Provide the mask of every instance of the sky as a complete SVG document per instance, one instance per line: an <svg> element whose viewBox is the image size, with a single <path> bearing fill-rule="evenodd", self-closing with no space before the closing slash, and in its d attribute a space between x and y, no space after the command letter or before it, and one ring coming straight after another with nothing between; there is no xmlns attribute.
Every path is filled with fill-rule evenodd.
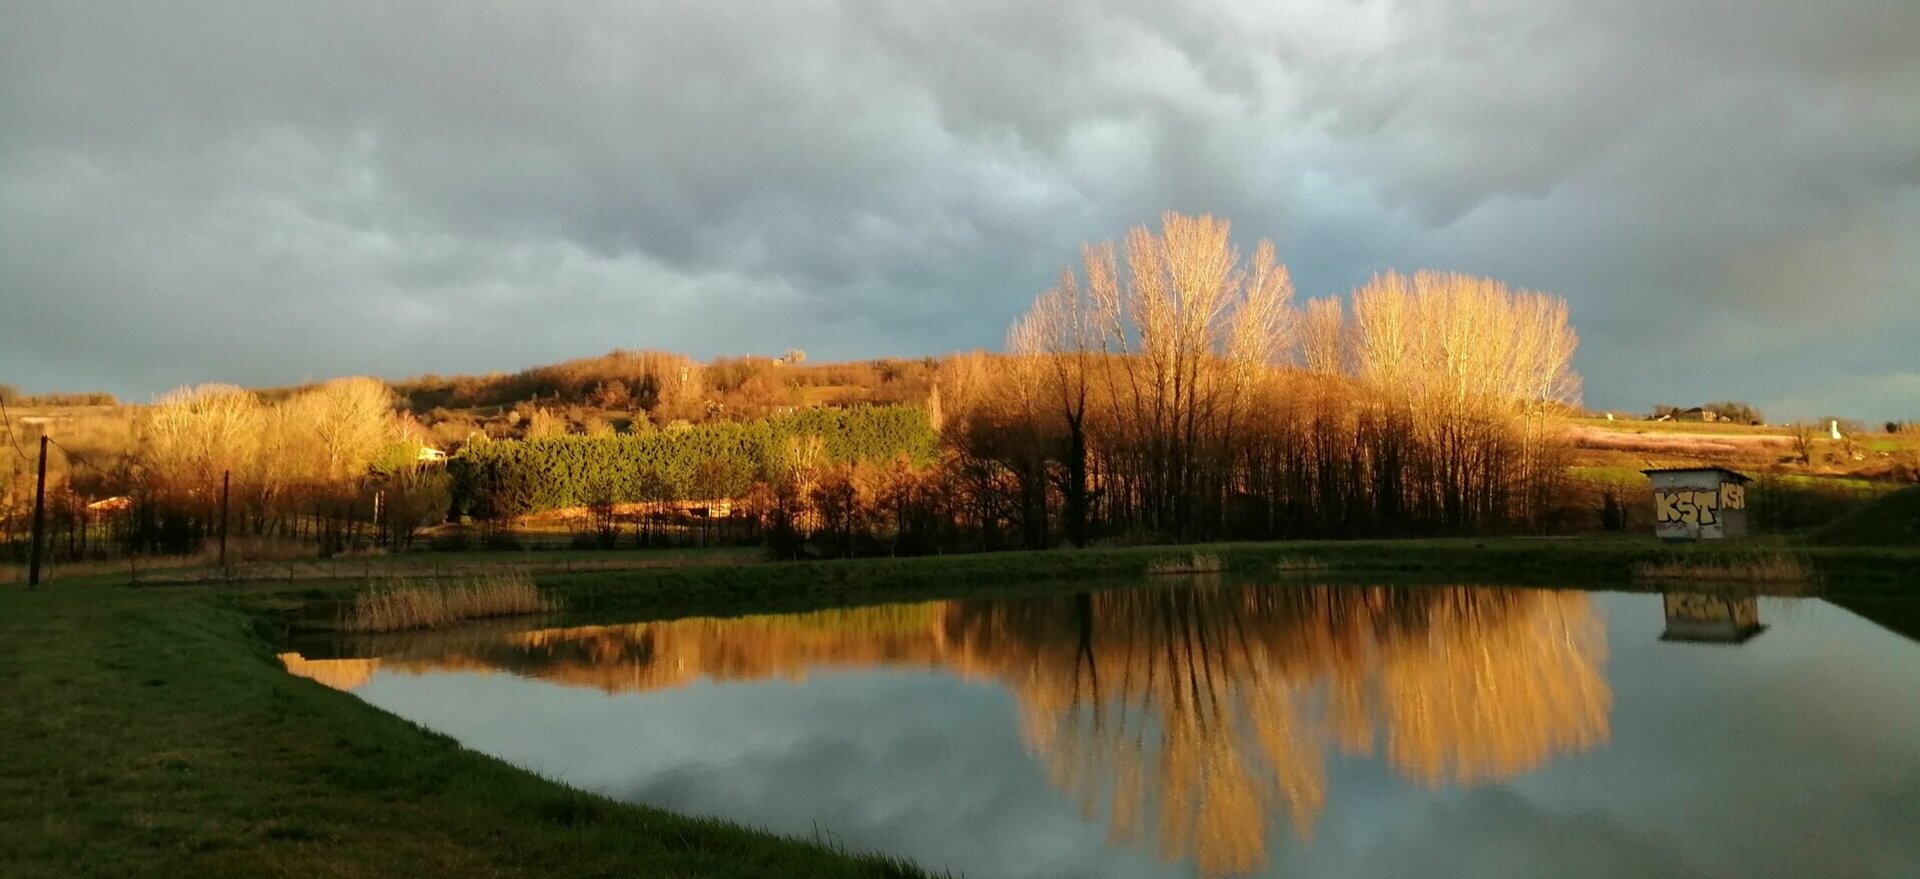
<svg viewBox="0 0 1920 879"><path fill-rule="evenodd" d="M1343 294L1379 271L1465 270L1567 297L1578 332L1588 405L1632 409L1743 398L1776 417L1920 418L1920 4L1907 0L1441 0L886 1L882 0L289 3L12 0L0 6L0 381L32 391L107 390L135 400L190 383L283 384L338 375L487 372L641 346L708 356L804 349L814 361L1000 347L1007 326L1086 242L1114 239L1170 210L1228 217L1244 250L1271 238L1303 298Z"/></svg>

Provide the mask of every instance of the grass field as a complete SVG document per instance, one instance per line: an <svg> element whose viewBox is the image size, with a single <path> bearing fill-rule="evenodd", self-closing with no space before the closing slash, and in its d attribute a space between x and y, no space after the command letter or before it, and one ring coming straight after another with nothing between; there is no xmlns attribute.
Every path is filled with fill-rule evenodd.
<svg viewBox="0 0 1920 879"><path fill-rule="evenodd" d="M1790 436L1792 432L1791 428L1783 426L1738 424L1726 422L1660 421L1620 418L1610 421L1604 418L1570 418L1569 422L1574 425L1592 427L1615 431L1641 433L1722 434Z"/></svg>
<svg viewBox="0 0 1920 879"><path fill-rule="evenodd" d="M919 876L914 867L605 799L540 779L372 708L349 695L286 674L274 660L274 641L302 607L348 597L359 584L343 579L131 586L109 576L39 588L0 587L0 671L9 687L0 711L0 874L8 877L125 876ZM1666 560L1735 560L1750 554L1791 552L1828 593L1887 604L1914 595L1920 550L1805 547L1775 541L1673 548L1649 539L1475 540L1237 544L784 564L681 566L536 575L542 590L571 610L616 612L630 619L808 610L877 602L1054 590L1136 582L1151 565L1205 554L1234 576L1296 582L1303 567L1316 579L1376 574L1450 582L1622 587L1635 563Z"/></svg>
<svg viewBox="0 0 1920 879"><path fill-rule="evenodd" d="M72 584L58 589L0 591L0 669L9 687L0 715L0 874L8 877L135 876L175 877L598 876L913 877L921 872L893 861L842 856L822 847L582 794L505 765L279 668L260 611L279 600L220 588Z"/></svg>

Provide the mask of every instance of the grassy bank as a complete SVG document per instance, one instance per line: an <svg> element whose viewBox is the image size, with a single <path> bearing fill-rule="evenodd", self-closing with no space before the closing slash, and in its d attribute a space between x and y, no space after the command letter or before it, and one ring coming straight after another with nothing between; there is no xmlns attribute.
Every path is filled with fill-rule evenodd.
<svg viewBox="0 0 1920 879"><path fill-rule="evenodd" d="M0 672L10 689L0 707L0 876L309 876L918 876L913 868L578 793L481 756L341 693L282 672L271 641L302 607L345 599L357 585L346 581L131 586L105 578L37 589L0 588ZM1647 539L1230 544L788 564L696 566L535 575L540 588L572 611L616 612L634 619L804 610L877 602L1030 592L1134 582L1154 564L1206 557L1230 574L1272 578L1392 576L1457 582L1620 587L1636 564L1666 560L1736 560L1744 554L1792 552L1830 593L1878 600L1915 591L1920 551L1803 547L1768 542L1672 547Z"/></svg>
<svg viewBox="0 0 1920 879"><path fill-rule="evenodd" d="M460 748L455 743L280 669L244 590L68 584L58 589L0 589L0 676L8 685L0 708L0 874L9 877L176 876L920 876L917 870L888 861L843 857L816 846L579 793Z"/></svg>
<svg viewBox="0 0 1920 879"><path fill-rule="evenodd" d="M1732 567L1752 559L1794 558L1823 590L1833 594L1920 597L1920 549L1805 546L1770 540L1669 544L1650 538L1524 539L1285 542L1024 552L900 559L872 559L726 568L685 568L545 575L536 580L572 611L633 613L647 616L722 615L1029 590L1035 582L1135 580L1161 565L1187 565L1197 553L1233 575L1296 577L1414 576L1462 583L1631 588L1635 568L1652 565Z"/></svg>
<svg viewBox="0 0 1920 879"><path fill-rule="evenodd" d="M287 546L301 555L283 558L241 558L225 569L214 563L214 552L182 557L142 558L49 565L46 576L54 580L85 579L143 585L168 585L238 581L296 583L319 580L358 581L394 577L447 577L515 571L531 574L758 563L765 554L756 547L669 548L638 550L472 550L343 555L325 559L312 557L311 546ZM24 566L0 567L0 586L25 583Z"/></svg>

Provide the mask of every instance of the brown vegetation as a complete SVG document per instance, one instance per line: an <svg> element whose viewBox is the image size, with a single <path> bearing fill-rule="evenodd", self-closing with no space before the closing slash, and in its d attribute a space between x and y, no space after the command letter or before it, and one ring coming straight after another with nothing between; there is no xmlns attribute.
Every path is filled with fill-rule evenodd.
<svg viewBox="0 0 1920 879"><path fill-rule="evenodd" d="M339 622L340 629L352 632L373 633L435 628L468 620L546 612L554 609L553 604L541 595L529 576L517 573L494 573L467 577L448 582L420 583L399 579L378 583L355 595L351 603L343 609Z"/></svg>
<svg viewBox="0 0 1920 879"><path fill-rule="evenodd" d="M1289 276L1264 241L1243 261L1220 220L1167 215L1159 232L1135 229L1121 254L1112 244L1087 247L1081 274L1068 270L1009 334L1009 358L964 357L942 376L941 397L950 439L976 488L999 496L977 504L985 515L998 514L1028 547L1044 546L1054 532L1075 543L1099 531L1179 538L1452 532L1545 527L1554 516L1568 447L1552 413L1577 398L1579 383L1569 364L1576 342L1560 300L1481 279L1449 274L1382 275L1353 293L1350 315L1333 299L1309 303L1304 317L1294 312Z"/></svg>
<svg viewBox="0 0 1920 879"><path fill-rule="evenodd" d="M1635 578L1646 580L1682 580L1760 583L1805 583L1809 581L1808 571L1798 558L1784 552L1774 552L1749 557L1678 559L1660 562L1644 562L1634 565L1632 571Z"/></svg>
<svg viewBox="0 0 1920 879"><path fill-rule="evenodd" d="M33 395L21 393L17 387L7 384L0 384L0 405L23 408L38 407L63 408L74 407L112 407L118 405L118 400L113 394L101 392L57 393Z"/></svg>
<svg viewBox="0 0 1920 879"><path fill-rule="evenodd" d="M1216 555L1196 551L1186 556L1155 560L1148 563L1145 573L1152 575L1219 573L1226 569L1222 560Z"/></svg>
<svg viewBox="0 0 1920 879"><path fill-rule="evenodd" d="M419 439L396 414L390 392L376 379L336 379L268 403L253 393L233 386L210 385L184 389L162 397L147 411L133 478L135 540L178 551L188 551L222 527L222 486L230 495L223 524L231 533L316 538L325 552L352 543L366 527L399 545L419 527L445 518L447 494L443 476L416 470Z"/></svg>

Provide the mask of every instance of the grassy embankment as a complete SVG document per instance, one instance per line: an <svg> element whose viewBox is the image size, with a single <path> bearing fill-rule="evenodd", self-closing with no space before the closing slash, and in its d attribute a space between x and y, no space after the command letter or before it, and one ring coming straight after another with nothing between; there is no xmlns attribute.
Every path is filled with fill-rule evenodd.
<svg viewBox="0 0 1920 879"><path fill-rule="evenodd" d="M283 616L303 604L347 598L350 582L128 586L119 578L60 582L34 591L0 587L0 669L10 689L0 713L0 875L599 876L916 876L912 867L603 799L537 778L369 707L353 697L283 673L270 643ZM1731 559L1780 545L1669 548L1647 539L1588 541L1440 541L1250 544L748 566L697 566L539 576L544 593L576 611L618 611L632 618L797 610L875 602L1052 589L1140 576L1152 563L1203 553L1231 574L1288 577L1279 571L1318 567L1333 575L1372 572L1469 582L1514 582L1569 586L1619 584L1636 563L1664 559ZM1849 595L1884 596L1912 588L1920 550L1793 548L1828 585Z"/></svg>
<svg viewBox="0 0 1920 879"><path fill-rule="evenodd" d="M822 847L582 794L500 763L317 684L288 676L275 661L260 608L276 601L221 586L162 587L66 583L36 590L0 589L0 670L9 691L0 712L0 875L11 877L126 876L920 876L919 870L889 861L841 856Z"/></svg>
<svg viewBox="0 0 1920 879"><path fill-rule="evenodd" d="M1343 580L1372 575L1461 583L1583 588L1633 588L1634 569L1647 565L1724 567L1789 556L1829 595L1920 597L1920 547L1862 547L1808 546L1774 539L1674 545L1648 538L1607 539L1447 539L1384 541L1314 541L1007 553L904 559L873 559L719 569L695 567L641 571L561 574L538 579L569 611L674 616L801 610L865 603L1027 591L1053 581L1125 581L1143 577L1158 565L1185 566L1197 555L1225 574L1296 581L1303 577Z"/></svg>
<svg viewBox="0 0 1920 879"><path fill-rule="evenodd" d="M313 581L363 582L390 578L433 577L513 573L536 576L576 572L757 563L765 553L756 547L726 546L610 551L585 549L521 550L473 550L340 555L330 558L314 558L311 545L286 544L287 557L274 559L272 552L253 553L222 571L215 563L215 551L177 558L140 558L70 563L50 562L46 568L50 579L70 580L82 578L149 585L191 583L219 580L292 584ZM0 567L0 585L25 583L25 571L19 566Z"/></svg>

